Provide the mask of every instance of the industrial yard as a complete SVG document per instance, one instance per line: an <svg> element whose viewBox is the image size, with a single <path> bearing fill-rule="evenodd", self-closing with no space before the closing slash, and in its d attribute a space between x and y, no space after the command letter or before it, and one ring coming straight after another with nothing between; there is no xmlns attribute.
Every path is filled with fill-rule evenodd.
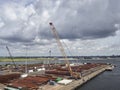
<svg viewBox="0 0 120 90"><path fill-rule="evenodd" d="M0 0L0 90L120 90L120 38L120 0Z"/></svg>
<svg viewBox="0 0 120 90"><path fill-rule="evenodd" d="M79 74L79 78L78 76L71 76L70 71L69 73L68 67L64 64L55 64L57 65L51 64L35 64L29 65L28 64L27 69L28 67L27 72L26 74L25 71L20 71L25 69L25 67L24 65L18 66L20 67L16 69L14 68L10 68L8 71L5 67L0 77L0 81L1 85L0 89L3 90L47 90L49 87L49 90L63 90L63 88L67 88L64 90L72 90L83 84L89 80L90 79L96 76L102 72L109 69L110 70L112 70L112 66L104 63L98 63L94 64L90 63L86 63L86 64L79 65L79 64L76 65L70 64L72 69L73 73L78 73ZM77 74L73 74L75 75Z"/></svg>

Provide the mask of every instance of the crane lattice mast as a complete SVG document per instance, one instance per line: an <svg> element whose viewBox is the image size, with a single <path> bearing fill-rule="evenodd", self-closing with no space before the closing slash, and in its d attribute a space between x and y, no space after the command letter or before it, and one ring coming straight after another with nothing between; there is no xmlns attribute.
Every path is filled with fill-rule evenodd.
<svg viewBox="0 0 120 90"><path fill-rule="evenodd" d="M57 32L55 27L54 26L52 22L49 23L52 31L56 39L56 41L62 54L63 55L66 62L66 64L69 70L71 76L73 76L73 73L68 59L62 44L60 41L60 39Z"/></svg>
<svg viewBox="0 0 120 90"><path fill-rule="evenodd" d="M17 68L12 55L7 45L6 48L8 52L13 63L15 67L16 68Z"/></svg>

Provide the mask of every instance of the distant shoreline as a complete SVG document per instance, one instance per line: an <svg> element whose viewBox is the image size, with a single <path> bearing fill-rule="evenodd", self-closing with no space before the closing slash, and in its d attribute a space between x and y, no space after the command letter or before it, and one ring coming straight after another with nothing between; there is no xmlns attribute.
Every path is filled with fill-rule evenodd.
<svg viewBox="0 0 120 90"><path fill-rule="evenodd" d="M29 60L30 61L34 61L39 60L37 61L42 60L51 60L47 58L14 58L15 63L16 62L19 61L17 62ZM12 61L11 58L0 58L0 62L11 62Z"/></svg>
<svg viewBox="0 0 120 90"><path fill-rule="evenodd" d="M34 58L29 57L25 58L21 57L23 58L15 58L17 57L13 58L15 62L19 61L17 62L23 61L27 61L25 60L30 61L41 61L44 60L42 61L47 60L64 60L64 58L38 58L32 57ZM68 60L112 60L110 59L120 60L120 57L116 57L118 58L84 58L86 59L82 58L68 58ZM11 62L12 61L11 58L0 58L0 62Z"/></svg>

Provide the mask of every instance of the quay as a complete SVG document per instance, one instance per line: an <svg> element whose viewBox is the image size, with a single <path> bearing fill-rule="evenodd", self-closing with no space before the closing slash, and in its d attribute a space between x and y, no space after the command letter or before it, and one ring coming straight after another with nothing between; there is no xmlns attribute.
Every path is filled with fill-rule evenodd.
<svg viewBox="0 0 120 90"><path fill-rule="evenodd" d="M77 90L77 88L86 83L91 79L95 77L105 71L108 71L113 69L113 66L111 65L102 65L102 66L95 68L93 68L83 73L85 74L81 77L81 79L76 80L72 80L72 82L66 85L56 84L58 85L52 86L47 84L47 85L40 87L40 89L38 90L47 90L49 87L49 90Z"/></svg>
<svg viewBox="0 0 120 90"><path fill-rule="evenodd" d="M88 73L90 74L84 76L79 80L75 80L69 84L67 85L65 85L59 89L57 90L75 90L79 87L87 82L91 79L95 77L103 72L107 70L111 67L110 65L106 65L98 68L94 71L91 70L90 72L92 73Z"/></svg>

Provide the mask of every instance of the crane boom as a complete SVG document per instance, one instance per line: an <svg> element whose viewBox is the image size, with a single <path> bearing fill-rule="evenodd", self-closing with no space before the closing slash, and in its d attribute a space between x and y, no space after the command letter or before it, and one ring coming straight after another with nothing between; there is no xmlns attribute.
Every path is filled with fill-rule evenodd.
<svg viewBox="0 0 120 90"><path fill-rule="evenodd" d="M54 35L56 39L56 41L62 54L63 55L69 70L71 76L73 76L73 74L72 70L70 66L70 63L69 62L66 54L62 44L60 41L60 39L57 32L55 27L54 26L52 22L49 23L49 24Z"/></svg>
<svg viewBox="0 0 120 90"><path fill-rule="evenodd" d="M13 58L11 53L7 45L6 48L8 52L13 63L15 67L16 68L17 68Z"/></svg>

